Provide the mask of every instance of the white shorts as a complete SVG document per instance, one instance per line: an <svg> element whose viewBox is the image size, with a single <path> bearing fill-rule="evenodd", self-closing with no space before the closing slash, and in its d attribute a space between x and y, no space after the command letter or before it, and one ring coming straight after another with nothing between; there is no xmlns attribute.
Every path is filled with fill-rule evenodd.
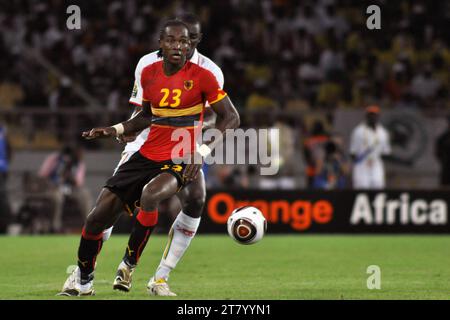
<svg viewBox="0 0 450 320"><path fill-rule="evenodd" d="M353 170L353 188L358 189L381 189L385 188L385 173L383 168L378 167L368 168L364 166L355 166Z"/></svg>

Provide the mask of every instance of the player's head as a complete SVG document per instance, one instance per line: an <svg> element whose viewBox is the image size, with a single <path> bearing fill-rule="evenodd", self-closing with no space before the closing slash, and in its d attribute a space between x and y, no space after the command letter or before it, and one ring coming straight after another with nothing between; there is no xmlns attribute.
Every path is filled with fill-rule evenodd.
<svg viewBox="0 0 450 320"><path fill-rule="evenodd" d="M200 42L202 38L201 25L199 18L195 15L191 13L185 13L179 16L175 19L181 21L187 25L189 32L190 39L191 43L191 47L189 52L188 55L189 60L192 56L197 46Z"/></svg>
<svg viewBox="0 0 450 320"><path fill-rule="evenodd" d="M187 26L182 22L178 20L168 20L164 25L161 30L159 39L160 49L158 53L166 61L173 64L184 64L187 58L190 47L189 31Z"/></svg>
<svg viewBox="0 0 450 320"><path fill-rule="evenodd" d="M379 106L375 105L371 105L367 107L366 108L366 120L368 125L374 127L375 127L378 122L379 118L380 109Z"/></svg>

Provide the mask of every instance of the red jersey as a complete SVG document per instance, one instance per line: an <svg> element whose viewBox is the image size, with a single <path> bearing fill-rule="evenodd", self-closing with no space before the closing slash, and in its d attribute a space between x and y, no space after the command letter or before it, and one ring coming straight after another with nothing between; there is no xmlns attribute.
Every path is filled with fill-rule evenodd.
<svg viewBox="0 0 450 320"><path fill-rule="evenodd" d="M163 68L163 60L147 66L142 70L141 81L143 92L143 101L150 102L153 116L149 134L145 142L140 149L142 155L154 161L163 161L172 159L172 150L181 142L182 138L172 141L172 133L176 130L182 128L190 132L190 150L195 150L194 122L198 122L201 129L206 100L212 104L224 98L226 94L220 87L214 75L209 71L196 64L187 61L181 70L170 76L165 75ZM175 157L182 157L188 152L178 147Z"/></svg>

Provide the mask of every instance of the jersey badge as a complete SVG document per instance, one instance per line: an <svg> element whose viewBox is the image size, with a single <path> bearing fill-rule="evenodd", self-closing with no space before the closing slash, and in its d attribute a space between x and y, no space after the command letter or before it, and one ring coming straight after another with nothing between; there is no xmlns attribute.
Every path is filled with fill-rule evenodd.
<svg viewBox="0 0 450 320"><path fill-rule="evenodd" d="M184 83L184 88L189 91L190 90L193 88L193 84L194 84L193 80L185 80Z"/></svg>

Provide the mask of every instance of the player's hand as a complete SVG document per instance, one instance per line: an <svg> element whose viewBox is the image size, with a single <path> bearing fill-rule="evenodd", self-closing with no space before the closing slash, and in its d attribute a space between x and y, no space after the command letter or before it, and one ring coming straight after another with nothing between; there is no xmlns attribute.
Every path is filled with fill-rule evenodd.
<svg viewBox="0 0 450 320"><path fill-rule="evenodd" d="M138 134L136 133L130 133L132 134L123 135L125 134L118 135L116 139L120 142L118 143L127 143L131 142L135 140Z"/></svg>
<svg viewBox="0 0 450 320"><path fill-rule="evenodd" d="M112 127L102 127L100 128L94 128L89 131L86 131L82 133L82 136L86 139L88 140L97 138L104 137L116 136L116 129Z"/></svg>
<svg viewBox="0 0 450 320"><path fill-rule="evenodd" d="M187 165L184 170L183 174L183 178L187 181L185 182L188 183L196 179L197 176L203 164L203 157L199 154L196 152L191 154L190 159Z"/></svg>

